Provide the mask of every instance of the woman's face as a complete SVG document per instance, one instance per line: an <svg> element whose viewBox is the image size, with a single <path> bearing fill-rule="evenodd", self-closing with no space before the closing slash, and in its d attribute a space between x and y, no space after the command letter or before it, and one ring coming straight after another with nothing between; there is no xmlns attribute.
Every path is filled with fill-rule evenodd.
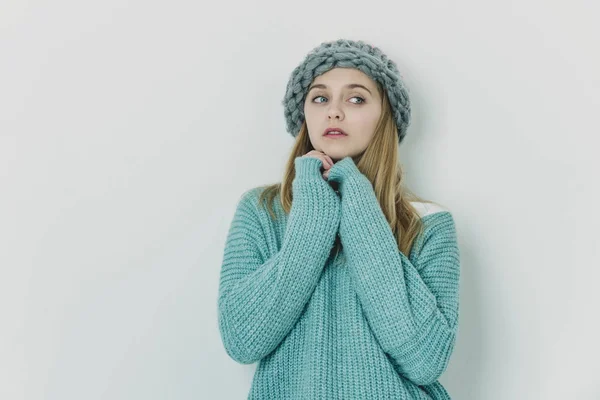
<svg viewBox="0 0 600 400"><path fill-rule="evenodd" d="M310 139L315 150L322 151L336 161L348 156L355 157L364 151L372 138L381 112L381 100L376 84L370 77L359 70L352 68L335 68L315 78L310 87L304 104L304 113ZM326 128L339 128L348 135L331 137L324 135Z"/></svg>

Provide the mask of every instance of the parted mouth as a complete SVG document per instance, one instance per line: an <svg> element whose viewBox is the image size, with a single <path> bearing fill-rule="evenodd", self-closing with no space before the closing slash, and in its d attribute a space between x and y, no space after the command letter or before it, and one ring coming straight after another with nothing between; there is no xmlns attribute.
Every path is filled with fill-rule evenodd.
<svg viewBox="0 0 600 400"><path fill-rule="evenodd" d="M328 128L324 131L323 135L333 134L337 134L335 133L338 132L340 133L338 134L347 135L341 128L337 128L331 127L329 128Z"/></svg>

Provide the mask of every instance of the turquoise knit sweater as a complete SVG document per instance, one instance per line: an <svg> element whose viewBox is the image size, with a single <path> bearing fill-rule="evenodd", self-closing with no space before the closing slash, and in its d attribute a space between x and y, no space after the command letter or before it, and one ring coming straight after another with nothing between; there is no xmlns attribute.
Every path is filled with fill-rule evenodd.
<svg viewBox="0 0 600 400"><path fill-rule="evenodd" d="M285 213L276 197L274 204L277 217L274 221L266 210L258 206L259 187L248 190L240 198L227 236L221 269L218 300L218 321L221 338L227 354L235 361L245 364L258 362L248 399L326 399L363 400L374 399L451 399L438 379L447 367L457 336L459 309L459 252L454 220L449 210L431 204L411 203L419 210L425 229L416 239L408 257L400 251L370 182L357 168L350 156L334 163L328 179L339 183L339 195L321 175L322 160L311 157L296 157L295 162L295 177L292 183L293 202L289 214ZM335 255L332 249L338 232L344 248Z"/></svg>

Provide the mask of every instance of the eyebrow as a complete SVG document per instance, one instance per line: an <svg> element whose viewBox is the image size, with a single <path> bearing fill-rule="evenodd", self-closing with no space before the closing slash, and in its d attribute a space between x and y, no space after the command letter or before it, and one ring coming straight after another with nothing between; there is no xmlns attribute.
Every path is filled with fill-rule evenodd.
<svg viewBox="0 0 600 400"><path fill-rule="evenodd" d="M362 88L364 89L372 95L371 91L366 87L365 86L360 84L353 83L345 86L347 88L353 89L354 88ZM307 93L316 88L321 88L326 89L327 87L326 85L322 84L315 84L309 88L309 90Z"/></svg>

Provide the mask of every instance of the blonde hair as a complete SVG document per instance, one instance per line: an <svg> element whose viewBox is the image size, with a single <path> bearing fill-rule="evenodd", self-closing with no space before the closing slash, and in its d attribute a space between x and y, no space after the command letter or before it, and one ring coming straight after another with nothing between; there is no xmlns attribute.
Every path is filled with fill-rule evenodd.
<svg viewBox="0 0 600 400"><path fill-rule="evenodd" d="M378 201L396 239L399 249L408 257L415 238L424 230L418 211L411 205L411 201L423 202L437 204L435 202L423 199L415 194L405 187L402 167L398 162L399 157L397 129L386 92L382 89L381 85L377 83L378 90L382 99L382 111L372 139L356 164L357 168L371 181ZM259 204L266 202L267 208L273 219L277 218L273 211L273 202L278 193L280 203L284 211L289 214L292 203L292 183L295 176L294 161L296 157L302 156L314 149L310 141L306 121L304 121L297 136L286 166L282 182L265 186L259 197ZM337 239L334 247L336 252L341 248L341 241Z"/></svg>

